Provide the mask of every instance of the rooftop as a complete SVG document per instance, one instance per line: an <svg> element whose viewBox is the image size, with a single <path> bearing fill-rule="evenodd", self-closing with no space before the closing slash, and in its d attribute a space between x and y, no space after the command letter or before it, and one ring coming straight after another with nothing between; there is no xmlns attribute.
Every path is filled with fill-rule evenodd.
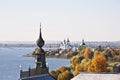
<svg viewBox="0 0 120 80"><path fill-rule="evenodd" d="M82 73L84 74L80 74L70 80L120 80L120 74L96 74L86 73Z"/></svg>
<svg viewBox="0 0 120 80"><path fill-rule="evenodd" d="M28 77L21 79L22 80L56 80L53 78L48 74L43 74L45 75L41 75Z"/></svg>

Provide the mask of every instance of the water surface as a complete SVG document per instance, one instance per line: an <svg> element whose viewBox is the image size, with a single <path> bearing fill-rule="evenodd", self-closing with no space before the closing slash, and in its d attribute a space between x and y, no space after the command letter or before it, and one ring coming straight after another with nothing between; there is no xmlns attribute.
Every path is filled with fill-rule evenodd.
<svg viewBox="0 0 120 80"><path fill-rule="evenodd" d="M32 48L0 48L0 80L18 80L19 76L19 70L20 70L19 66L22 65L22 69L25 70L27 70L29 66L33 68L35 66L34 62L34 58L32 57L24 57L21 55L32 52L34 49ZM65 65L65 66L69 65L69 60L65 59L49 58L47 58L47 63L49 64L49 68L50 70L54 70L60 66Z"/></svg>

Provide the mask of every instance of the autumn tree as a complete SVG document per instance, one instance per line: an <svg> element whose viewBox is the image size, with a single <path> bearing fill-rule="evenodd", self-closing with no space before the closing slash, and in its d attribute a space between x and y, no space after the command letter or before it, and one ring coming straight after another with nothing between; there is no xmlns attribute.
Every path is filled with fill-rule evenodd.
<svg viewBox="0 0 120 80"><path fill-rule="evenodd" d="M85 57L79 56L75 56L73 57L72 57L70 61L71 65L71 68L74 69L75 69L76 65L80 64L81 62L84 58Z"/></svg>
<svg viewBox="0 0 120 80"><path fill-rule="evenodd" d="M85 46L82 46L82 45L78 47L78 51L80 52L85 49Z"/></svg>
<svg viewBox="0 0 120 80"><path fill-rule="evenodd" d="M81 66L83 67L83 71L86 72L88 68L91 64L91 59L83 59L81 62Z"/></svg>
<svg viewBox="0 0 120 80"><path fill-rule="evenodd" d="M101 55L99 55L95 56L92 60L92 64L89 66L88 71L89 72L106 72L107 70L107 62L105 56Z"/></svg>
<svg viewBox="0 0 120 80"><path fill-rule="evenodd" d="M81 72L86 72L91 63L91 59L82 59L81 63L76 65L75 68L74 72L73 70L73 75L75 76L79 74Z"/></svg>
<svg viewBox="0 0 120 80"><path fill-rule="evenodd" d="M50 71L49 73L54 79L58 79L57 78L59 74L56 73L56 71Z"/></svg>
<svg viewBox="0 0 120 80"><path fill-rule="evenodd" d="M70 68L65 66L62 66L57 69L57 70L61 72L61 73L67 71L71 71L71 69Z"/></svg>
<svg viewBox="0 0 120 80"><path fill-rule="evenodd" d="M56 71L50 71L50 74L52 77L55 78L56 80L58 80L58 76L59 76L59 80L60 80L65 77L67 79L65 76L67 76L69 77L74 74L71 73L71 69L69 67L66 67L66 66L62 66L58 68ZM64 76L64 75L66 75ZM66 80L64 79L64 80ZM60 76L59 75L60 75Z"/></svg>
<svg viewBox="0 0 120 80"><path fill-rule="evenodd" d="M66 71L60 74L59 75L57 79L58 80L69 80L74 77L72 73L70 71Z"/></svg>
<svg viewBox="0 0 120 80"><path fill-rule="evenodd" d="M75 70L74 72L73 70L73 75L76 76L79 74L79 71Z"/></svg>
<svg viewBox="0 0 120 80"><path fill-rule="evenodd" d="M86 58L90 58L91 56L91 48L90 47L86 47L84 54L85 59Z"/></svg>
<svg viewBox="0 0 120 80"><path fill-rule="evenodd" d="M99 55L100 54L98 50L95 50L94 53L94 57Z"/></svg>
<svg viewBox="0 0 120 80"><path fill-rule="evenodd" d="M83 72L84 68L84 66L80 64L78 64L75 66L75 70L73 71L73 75L76 76L81 72Z"/></svg>

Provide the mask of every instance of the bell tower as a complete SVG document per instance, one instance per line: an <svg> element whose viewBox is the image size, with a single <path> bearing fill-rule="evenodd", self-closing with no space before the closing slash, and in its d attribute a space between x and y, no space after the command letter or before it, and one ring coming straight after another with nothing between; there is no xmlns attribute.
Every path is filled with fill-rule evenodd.
<svg viewBox="0 0 120 80"><path fill-rule="evenodd" d="M38 49L35 53L35 57L36 69L35 67L36 71L35 69L35 74L43 74L48 73L48 66L47 68L46 64L45 51L41 48L44 46L45 42L42 37L41 26L41 22L40 24L40 31L38 41L37 39L36 43L38 47Z"/></svg>
<svg viewBox="0 0 120 80"><path fill-rule="evenodd" d="M37 65L33 68L30 67L30 65L27 71L23 71L22 68L22 66L20 66L21 70L20 68L20 80L28 80L30 78L32 79L29 80L31 80L37 80L33 78L33 79L32 78L33 76L34 77L35 77L48 74L49 77L49 68L46 64L46 60L45 53L44 49L41 48L44 46L45 42L42 37L41 26L41 22L40 25L40 31L38 39L36 42L36 43L38 47L39 48L35 50L35 65Z"/></svg>

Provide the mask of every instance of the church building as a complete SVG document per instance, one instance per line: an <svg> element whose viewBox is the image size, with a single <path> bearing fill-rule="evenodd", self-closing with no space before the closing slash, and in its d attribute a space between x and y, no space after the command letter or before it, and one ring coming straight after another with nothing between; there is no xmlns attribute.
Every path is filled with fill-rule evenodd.
<svg viewBox="0 0 120 80"><path fill-rule="evenodd" d="M68 37L66 41L65 39L62 43L61 41L60 48L61 49L63 50L68 49L72 49L72 46L71 46L69 38Z"/></svg>

